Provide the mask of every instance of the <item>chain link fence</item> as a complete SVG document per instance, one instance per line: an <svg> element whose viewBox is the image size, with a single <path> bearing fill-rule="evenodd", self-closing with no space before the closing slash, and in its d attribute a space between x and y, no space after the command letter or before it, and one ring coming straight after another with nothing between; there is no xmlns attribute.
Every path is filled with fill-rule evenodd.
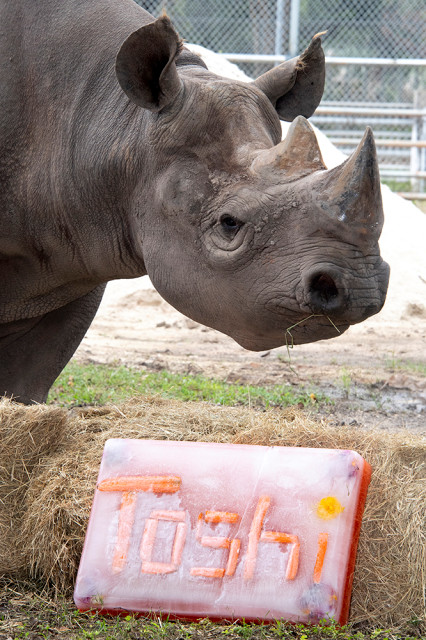
<svg viewBox="0 0 426 640"><path fill-rule="evenodd" d="M156 16L165 8L182 37L187 41L196 43L219 53L274 55L293 56L307 46L312 36L319 31L328 31L323 41L326 57L341 57L405 59L426 59L426 4L424 0L165 0L137 0L141 6ZM413 103L415 90L425 83L422 67L388 68L384 67L344 68L331 68L324 100L362 100L404 103ZM264 70L264 66L245 63L245 71L256 76Z"/></svg>
<svg viewBox="0 0 426 640"><path fill-rule="evenodd" d="M156 17L165 9L180 34L186 41L199 44L233 60L251 77L256 77L277 63L277 57L292 57L304 49L314 34L320 31L328 31L322 40L327 62L326 84L321 109L313 120L344 152L350 152L366 124L371 124L384 143L378 146L382 174L417 181L410 186L418 190L424 187L426 172L426 119L424 115L416 116L426 105L426 0L162 0L135 0ZM394 139L398 144L391 146Z"/></svg>

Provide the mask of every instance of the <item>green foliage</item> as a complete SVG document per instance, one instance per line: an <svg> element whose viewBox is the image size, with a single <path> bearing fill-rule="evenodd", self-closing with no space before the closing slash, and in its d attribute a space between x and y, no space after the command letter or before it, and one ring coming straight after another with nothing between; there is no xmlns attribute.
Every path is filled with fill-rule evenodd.
<svg viewBox="0 0 426 640"><path fill-rule="evenodd" d="M351 389L352 383L352 375L350 371L345 367L344 366L341 370L340 374L341 378L341 384L345 393L346 397L348 397Z"/></svg>
<svg viewBox="0 0 426 640"><path fill-rule="evenodd" d="M388 186L392 191L399 192L407 192L411 191L411 184L409 180L403 180L383 178L382 183Z"/></svg>
<svg viewBox="0 0 426 640"><path fill-rule="evenodd" d="M281 407L298 404L305 406L327 401L325 397L303 388L294 388L289 385L277 385L269 387L262 387L225 382L196 375L174 374L167 371L151 372L124 366L84 365L72 362L64 370L55 383L50 392L48 402L68 406L95 405L119 402L136 395L149 394L158 394L168 398L174 398L185 401L207 401L215 404L233 406L242 405L260 408Z"/></svg>
<svg viewBox="0 0 426 640"><path fill-rule="evenodd" d="M386 360L386 367L392 371L397 371L411 373L422 376L426 376L426 363L418 361L400 359L393 356Z"/></svg>

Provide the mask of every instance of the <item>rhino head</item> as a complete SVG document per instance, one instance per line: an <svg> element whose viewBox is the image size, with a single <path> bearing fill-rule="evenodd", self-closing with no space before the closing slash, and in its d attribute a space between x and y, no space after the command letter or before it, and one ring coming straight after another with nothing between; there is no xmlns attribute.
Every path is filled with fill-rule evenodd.
<svg viewBox="0 0 426 640"><path fill-rule="evenodd" d="M324 57L318 36L299 58L289 60L250 83L236 82L217 76L189 58L187 64L180 64L181 44L168 18L164 17L132 34L118 53L116 70L120 85L133 103L151 112L145 135L148 141L138 163L148 168L135 191L131 206L145 267L156 289L172 305L190 318L228 334L248 350L267 350L290 342L297 344L333 337L382 309L390 270L380 257L378 242L383 222L379 175L373 136L369 128L354 154L337 168L326 170L314 132L306 119L313 113L322 96L324 81ZM293 123L283 142L280 118Z"/></svg>

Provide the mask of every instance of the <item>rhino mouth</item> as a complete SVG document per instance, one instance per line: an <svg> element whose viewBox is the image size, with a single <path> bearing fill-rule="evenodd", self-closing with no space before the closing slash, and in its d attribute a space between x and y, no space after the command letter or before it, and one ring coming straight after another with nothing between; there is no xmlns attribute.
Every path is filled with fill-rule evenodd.
<svg viewBox="0 0 426 640"><path fill-rule="evenodd" d="M349 327L351 323L334 322L330 316L322 314L313 313L297 322L285 329L285 344L290 347L296 344L301 344L326 339L330 339L338 336L345 332Z"/></svg>
<svg viewBox="0 0 426 640"><path fill-rule="evenodd" d="M256 299L256 304L250 307L249 322L246 313L242 313L239 318L241 324L234 323L231 331L224 331L244 348L253 351L267 350L284 346L291 346L335 338L344 333L350 326L361 322L380 311L384 305L389 278L389 265L379 257L373 257L363 270L350 270L329 262L319 262L305 267L297 283L287 294L261 295Z"/></svg>
<svg viewBox="0 0 426 640"><path fill-rule="evenodd" d="M291 348L295 345L303 344L337 337L346 331L349 327L351 323L343 322L334 322L332 318L323 314L319 314L311 313L292 323L283 326L279 329L276 328L271 332L241 333L231 336L239 345L248 350L253 351L262 351L277 348L284 346Z"/></svg>

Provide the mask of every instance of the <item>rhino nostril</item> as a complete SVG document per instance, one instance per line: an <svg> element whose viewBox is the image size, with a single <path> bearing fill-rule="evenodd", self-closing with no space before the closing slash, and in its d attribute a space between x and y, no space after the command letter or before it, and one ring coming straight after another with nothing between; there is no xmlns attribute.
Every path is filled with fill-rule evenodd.
<svg viewBox="0 0 426 640"><path fill-rule="evenodd" d="M311 301L317 306L323 309L332 308L336 302L339 296L339 291L333 278L328 273L317 273L311 278L308 290Z"/></svg>

